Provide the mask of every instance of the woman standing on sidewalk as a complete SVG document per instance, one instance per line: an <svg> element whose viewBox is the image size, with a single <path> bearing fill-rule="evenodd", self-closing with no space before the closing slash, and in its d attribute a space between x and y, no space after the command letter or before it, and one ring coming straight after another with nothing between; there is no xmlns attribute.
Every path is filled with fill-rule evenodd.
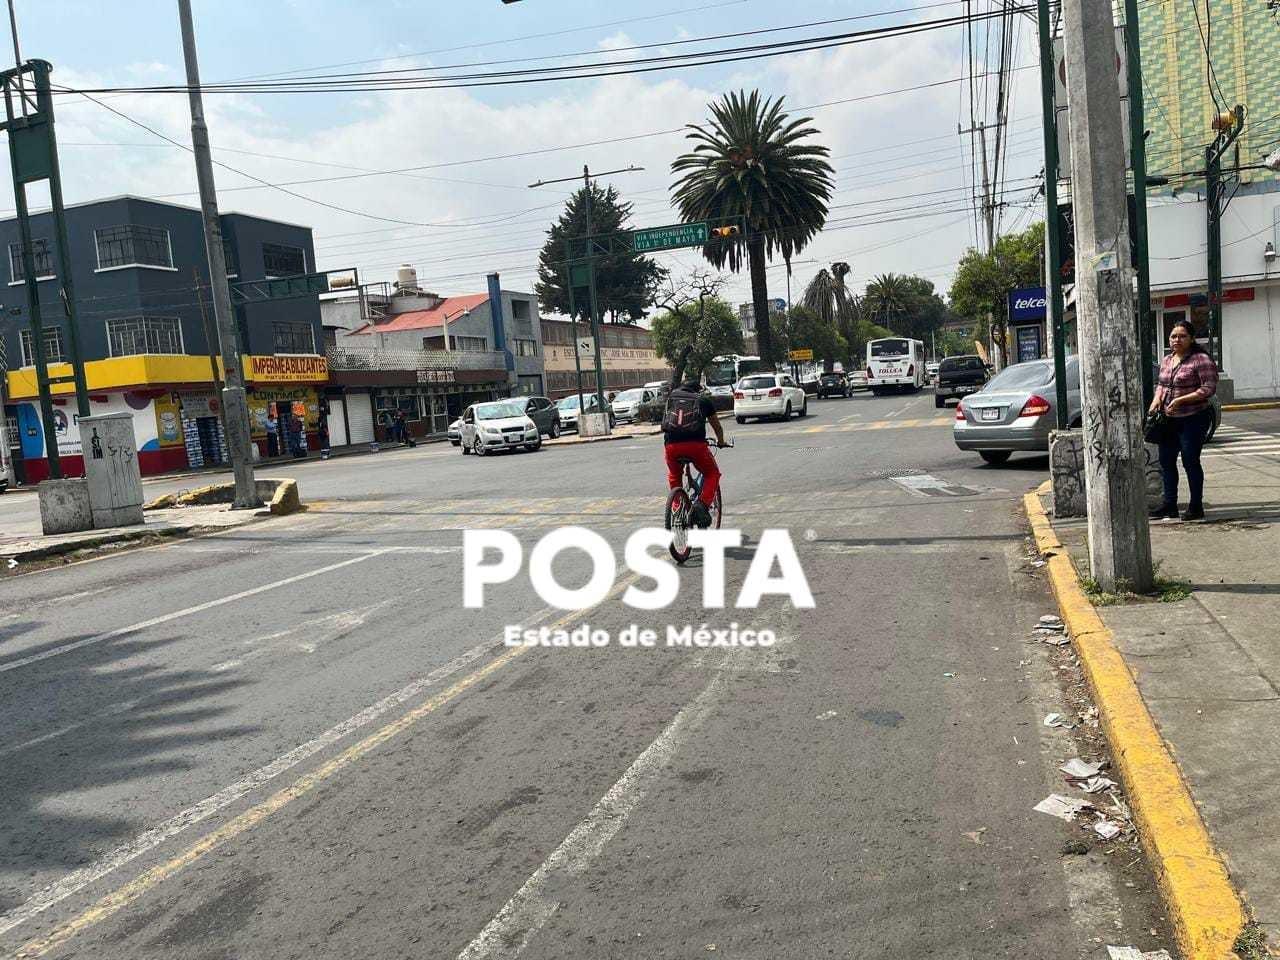
<svg viewBox="0 0 1280 960"><path fill-rule="evenodd" d="M1177 462L1180 453L1190 489L1188 509L1180 516L1184 520L1203 520L1203 489L1204 475L1199 458L1212 420L1209 400L1217 390L1218 370L1213 360L1195 340L1193 327L1187 320L1174 322L1169 339L1171 351L1162 361L1158 376L1158 384L1148 414L1163 412L1169 423L1159 439L1159 455L1164 491L1163 504L1151 513L1151 519L1177 518L1178 475Z"/></svg>

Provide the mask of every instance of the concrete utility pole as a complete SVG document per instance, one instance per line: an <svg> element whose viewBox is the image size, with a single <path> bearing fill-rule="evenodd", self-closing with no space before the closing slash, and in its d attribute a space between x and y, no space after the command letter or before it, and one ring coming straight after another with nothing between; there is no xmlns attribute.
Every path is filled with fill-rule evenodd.
<svg viewBox="0 0 1280 960"><path fill-rule="evenodd" d="M232 507L243 509L260 507L262 503L256 492L252 460L249 421L241 358L236 338L235 322L226 273L225 256L207 128L204 117L190 0L178 0L192 124L192 138L211 281L211 290L225 381L221 394L227 444L235 479L235 498Z"/></svg>
<svg viewBox="0 0 1280 960"><path fill-rule="evenodd" d="M1141 356L1134 316L1133 281L1127 218L1125 155L1114 46L1096 39L1114 36L1111 0L1063 0L1064 34L1075 208L1076 308L1081 360L1089 544L1092 575L1104 590L1128 589L1144 593L1151 588L1153 577L1145 488Z"/></svg>

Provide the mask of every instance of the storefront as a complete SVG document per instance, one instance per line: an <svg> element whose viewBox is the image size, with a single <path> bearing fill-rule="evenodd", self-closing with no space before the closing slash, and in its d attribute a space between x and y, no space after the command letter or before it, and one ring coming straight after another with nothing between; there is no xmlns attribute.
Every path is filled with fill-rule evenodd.
<svg viewBox="0 0 1280 960"><path fill-rule="evenodd" d="M1012 352L1010 362L1020 363L1043 358L1048 354L1046 335L1046 313L1047 299L1045 287L1029 287L1009 291L1008 299L1009 334Z"/></svg>
<svg viewBox="0 0 1280 960"><path fill-rule="evenodd" d="M146 475L226 463L228 459L218 389L208 357L147 354L88 361L84 366L92 414L127 413L132 416L141 472ZM244 358L252 434L262 453L266 453L266 415L273 403L299 415L306 447L318 447L320 408L318 388L328 376L325 357L252 357ZM37 483L49 475L34 367L26 367L7 374L10 404L5 408L17 432L18 471L24 483ZM54 385L53 417L62 469L66 476L83 475L83 464L76 405L71 383ZM72 370L68 364L53 364L49 371L51 377L69 376Z"/></svg>

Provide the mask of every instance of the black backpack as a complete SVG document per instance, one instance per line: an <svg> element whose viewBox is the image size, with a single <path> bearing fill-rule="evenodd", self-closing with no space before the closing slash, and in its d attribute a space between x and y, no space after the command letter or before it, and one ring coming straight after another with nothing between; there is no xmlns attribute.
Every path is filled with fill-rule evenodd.
<svg viewBox="0 0 1280 960"><path fill-rule="evenodd" d="M677 388L670 393L667 406L662 423L662 431L673 441L702 439L705 435L706 418L702 408L700 395Z"/></svg>

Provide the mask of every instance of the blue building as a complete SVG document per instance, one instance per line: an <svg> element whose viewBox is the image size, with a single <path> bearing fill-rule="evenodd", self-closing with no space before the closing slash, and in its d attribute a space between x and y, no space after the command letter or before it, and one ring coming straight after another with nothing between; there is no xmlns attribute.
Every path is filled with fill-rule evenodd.
<svg viewBox="0 0 1280 960"><path fill-rule="evenodd" d="M221 376L201 215L199 209L126 195L66 207L68 250L78 314L78 338L94 413L131 412L144 474L220 462L226 458L215 378ZM298 414L313 446L319 425L319 392L327 378L318 298L312 297L247 304L237 309L237 330L245 365L253 433L265 454L267 413ZM36 482L47 474L22 259L16 219L0 221L0 279L0 357L7 368L7 416L17 432L14 461L25 482ZM315 271L311 228L235 213L221 215L228 271L233 283ZM69 375L67 321L60 294L52 217L47 211L30 218L50 376ZM71 384L54 385L59 452L68 476L80 470L80 445Z"/></svg>

